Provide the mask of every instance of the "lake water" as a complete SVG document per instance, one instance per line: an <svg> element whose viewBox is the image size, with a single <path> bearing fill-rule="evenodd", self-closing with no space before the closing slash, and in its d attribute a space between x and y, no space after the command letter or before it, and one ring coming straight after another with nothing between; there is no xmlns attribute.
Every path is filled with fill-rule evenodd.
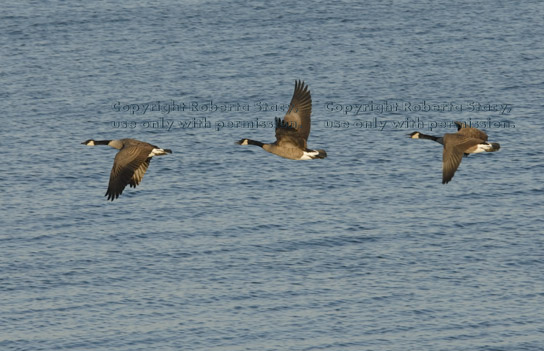
<svg viewBox="0 0 544 351"><path fill-rule="evenodd" d="M77 4L63 1L4 2L0 17L1 139L0 350L452 350L544 350L544 269L543 212L544 168L542 157L544 74L544 8L539 1L507 2L393 1L329 2L155 1ZM302 162L283 159L255 147L234 145L242 137L271 142L275 131L267 126L249 128L248 122L271 122L291 100L295 78L308 82L313 99L312 126L309 147L327 149L327 159ZM174 150L172 155L154 158L141 185L109 203L104 196L116 149L80 145L85 139L113 139L131 137ZM441 146L430 141L409 139L406 134L415 130L436 135L455 131L451 120L483 122L490 141L501 143L501 151L466 157L449 185L441 185Z"/></svg>

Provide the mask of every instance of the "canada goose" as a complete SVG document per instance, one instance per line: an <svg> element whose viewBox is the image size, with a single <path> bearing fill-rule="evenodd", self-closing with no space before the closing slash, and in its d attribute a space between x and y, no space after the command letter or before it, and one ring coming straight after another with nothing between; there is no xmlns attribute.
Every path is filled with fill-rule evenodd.
<svg viewBox="0 0 544 351"><path fill-rule="evenodd" d="M311 94L304 82L300 81L295 81L295 89L287 112L283 120L277 116L275 120L276 124L275 132L276 140L274 143L264 143L249 139L242 139L236 143L242 145L255 145L260 147L269 152L285 158L296 160L308 160L317 158L321 159L327 156L325 150L313 150L307 148L307 140L310 133L311 122L310 118L312 107Z"/></svg>
<svg viewBox="0 0 544 351"><path fill-rule="evenodd" d="M500 144L487 142L488 137L486 133L478 129L471 127L467 127L466 124L459 122L454 122L458 128L457 133L446 134L442 137L433 136L424 134L417 131L409 134L412 139L429 139L437 142L443 145L443 173L442 184L448 183L453 177L462 160L463 155L467 156L470 154L484 152L494 152L500 150Z"/></svg>
<svg viewBox="0 0 544 351"><path fill-rule="evenodd" d="M127 184L135 188L141 182L146 171L153 156L158 156L172 153L171 149L162 149L151 144L134 139L106 140L96 140L90 139L82 143L89 146L100 145L107 145L120 150L115 157L113 166L111 171L109 183L107 191L105 195L112 201L120 196Z"/></svg>

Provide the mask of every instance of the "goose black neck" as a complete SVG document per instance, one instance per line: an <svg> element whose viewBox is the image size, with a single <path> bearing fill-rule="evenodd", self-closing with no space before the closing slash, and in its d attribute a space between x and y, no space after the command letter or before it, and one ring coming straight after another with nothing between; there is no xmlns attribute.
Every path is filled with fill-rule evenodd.
<svg viewBox="0 0 544 351"><path fill-rule="evenodd" d="M107 145L112 141L110 140L95 140L94 143L96 145Z"/></svg>
<svg viewBox="0 0 544 351"><path fill-rule="evenodd" d="M419 138L423 139L427 139L432 140L441 144L443 144L443 138L441 137L434 136L430 135L422 134L424 133L419 133Z"/></svg>
<svg viewBox="0 0 544 351"><path fill-rule="evenodd" d="M247 139L247 143L250 145L255 145L261 147L263 147L264 143L262 143L262 142L249 139Z"/></svg>

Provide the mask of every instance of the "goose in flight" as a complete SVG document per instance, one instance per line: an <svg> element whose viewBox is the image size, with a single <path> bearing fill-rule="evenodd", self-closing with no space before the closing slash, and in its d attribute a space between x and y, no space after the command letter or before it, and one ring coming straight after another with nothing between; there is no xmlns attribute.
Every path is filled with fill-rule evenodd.
<svg viewBox="0 0 544 351"><path fill-rule="evenodd" d="M500 144L487 142L488 137L486 133L476 128L466 126L466 124L459 122L454 122L459 130L455 133L445 134L441 137L423 134L417 131L408 135L414 139L430 139L443 145L443 171L442 184L448 183L453 177L461 162L463 156L467 156L470 154L485 152L494 152L500 150Z"/></svg>
<svg viewBox="0 0 544 351"><path fill-rule="evenodd" d="M242 139L236 143L242 145L255 145L261 147L266 151L288 159L299 160L321 159L328 156L324 149L312 150L307 147L307 140L310 133L311 121L310 117L312 108L312 104L311 95L307 85L303 81L295 81L295 89L287 112L283 119L277 117L275 121L276 126L275 130L276 140L274 143L265 143L249 139Z"/></svg>
<svg viewBox="0 0 544 351"><path fill-rule="evenodd" d="M105 196L112 201L120 196L127 184L131 187L136 187L141 182L146 171L153 156L159 156L171 153L171 149L161 149L154 145L134 139L106 140L96 140L90 139L82 143L89 146L102 145L107 145L119 150L115 157L110 176L108 188Z"/></svg>

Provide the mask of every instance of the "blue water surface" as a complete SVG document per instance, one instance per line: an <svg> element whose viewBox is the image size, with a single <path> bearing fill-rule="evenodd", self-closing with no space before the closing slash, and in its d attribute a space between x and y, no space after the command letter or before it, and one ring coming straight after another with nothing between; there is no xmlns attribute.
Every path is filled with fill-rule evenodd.
<svg viewBox="0 0 544 351"><path fill-rule="evenodd" d="M544 8L540 2L452 1L277 1L133 1L79 3L53 0L40 2L4 1L0 15L0 145L2 152L0 184L0 350L234 350L434 350L499 351L544 350L543 162L542 157L544 74ZM309 84L313 102L310 147L327 149L327 159L302 162L283 159L255 147L236 146L234 141L245 138L273 142L274 128L259 125L283 116L297 78ZM106 147L85 147L82 140L129 137L174 150L171 155L154 158L139 188L127 188L119 199L109 203L104 196L116 150ZM452 120L478 122L501 151L466 157L449 185L441 185L441 145L406 137L413 130L436 135L455 132Z"/></svg>

